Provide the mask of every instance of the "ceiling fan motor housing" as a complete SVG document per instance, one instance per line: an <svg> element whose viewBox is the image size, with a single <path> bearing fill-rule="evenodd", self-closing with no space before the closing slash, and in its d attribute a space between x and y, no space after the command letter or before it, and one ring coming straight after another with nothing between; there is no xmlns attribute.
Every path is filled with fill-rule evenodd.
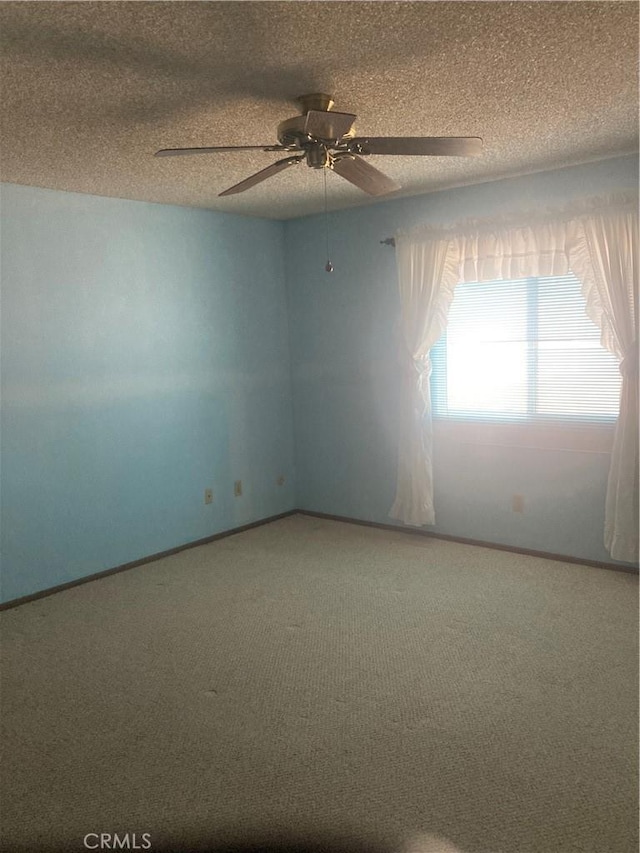
<svg viewBox="0 0 640 853"><path fill-rule="evenodd" d="M328 167L330 164L330 157L327 146L321 143L312 143L306 149L306 162L309 167L318 169Z"/></svg>
<svg viewBox="0 0 640 853"><path fill-rule="evenodd" d="M305 129L307 119L306 115L302 115L291 118L280 123L277 129L277 137L280 144L286 147L294 147L300 149L304 149L313 144L317 144L317 140L310 136ZM345 134L334 144L338 145L349 140L355 136L355 127L351 127L349 131Z"/></svg>

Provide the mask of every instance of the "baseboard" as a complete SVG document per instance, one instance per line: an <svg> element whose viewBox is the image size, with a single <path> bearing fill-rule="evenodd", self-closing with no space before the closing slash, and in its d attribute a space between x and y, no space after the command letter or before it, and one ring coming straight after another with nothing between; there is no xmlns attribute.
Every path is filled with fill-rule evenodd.
<svg viewBox="0 0 640 853"><path fill-rule="evenodd" d="M399 525L381 523L301 509L295 509L211 535L207 537L112 568L45 589L41 591L14 599L0 604L0 612L28 603L89 582L138 567L201 545L205 545L224 538L297 514L352 524L442 540L497 550L505 551L557 561L634 574L638 574L639 570L638 566L596 561L484 541L436 533L419 528L404 527Z"/></svg>
<svg viewBox="0 0 640 853"><path fill-rule="evenodd" d="M632 564L628 566L622 564L597 561L569 556L496 543L436 533L423 529L368 521L313 511L298 509L296 514L299 514L336 521L425 537L486 548L539 557L551 560L621 572L635 574L639 574L639 567Z"/></svg>
<svg viewBox="0 0 640 853"><path fill-rule="evenodd" d="M272 516L199 539L119 566L95 573L21 597L0 604L0 611L12 608L92 581L135 568L198 546L204 545L272 522L297 513L295 509Z"/></svg>

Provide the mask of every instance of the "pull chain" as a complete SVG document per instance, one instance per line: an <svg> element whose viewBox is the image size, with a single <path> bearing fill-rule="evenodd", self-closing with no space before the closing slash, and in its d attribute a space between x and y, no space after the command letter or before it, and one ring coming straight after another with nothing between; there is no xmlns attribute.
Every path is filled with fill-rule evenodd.
<svg viewBox="0 0 640 853"><path fill-rule="evenodd" d="M327 262L325 266L325 271L329 273L333 272L334 268L329 256L329 226L328 217L327 194L327 175L326 177L327 168L326 165L323 169L324 197L325 228Z"/></svg>

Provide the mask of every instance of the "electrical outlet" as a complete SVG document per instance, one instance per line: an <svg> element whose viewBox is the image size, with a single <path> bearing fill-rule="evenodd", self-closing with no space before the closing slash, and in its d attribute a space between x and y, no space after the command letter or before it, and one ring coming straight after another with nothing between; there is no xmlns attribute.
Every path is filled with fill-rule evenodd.
<svg viewBox="0 0 640 853"><path fill-rule="evenodd" d="M518 513L524 513L524 496L519 494L512 495L511 504L512 511Z"/></svg>
<svg viewBox="0 0 640 853"><path fill-rule="evenodd" d="M279 475L277 479L277 484L278 486L282 486L283 485L285 481L285 477L283 475Z"/></svg>
<svg viewBox="0 0 640 853"><path fill-rule="evenodd" d="M211 504L213 501L213 493L212 489L205 489L204 494L204 503L207 504Z"/></svg>
<svg viewBox="0 0 640 853"><path fill-rule="evenodd" d="M242 495L242 482L243 481L239 480L234 482L234 495L237 497Z"/></svg>

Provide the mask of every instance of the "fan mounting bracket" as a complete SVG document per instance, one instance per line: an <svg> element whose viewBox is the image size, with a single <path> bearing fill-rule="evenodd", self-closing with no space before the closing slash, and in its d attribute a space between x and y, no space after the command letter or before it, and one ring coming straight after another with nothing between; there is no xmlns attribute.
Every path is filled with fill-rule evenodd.
<svg viewBox="0 0 640 853"><path fill-rule="evenodd" d="M327 111L331 110L334 105L334 100L332 96L324 93L313 93L297 97L296 99L300 104L304 114L312 110Z"/></svg>

